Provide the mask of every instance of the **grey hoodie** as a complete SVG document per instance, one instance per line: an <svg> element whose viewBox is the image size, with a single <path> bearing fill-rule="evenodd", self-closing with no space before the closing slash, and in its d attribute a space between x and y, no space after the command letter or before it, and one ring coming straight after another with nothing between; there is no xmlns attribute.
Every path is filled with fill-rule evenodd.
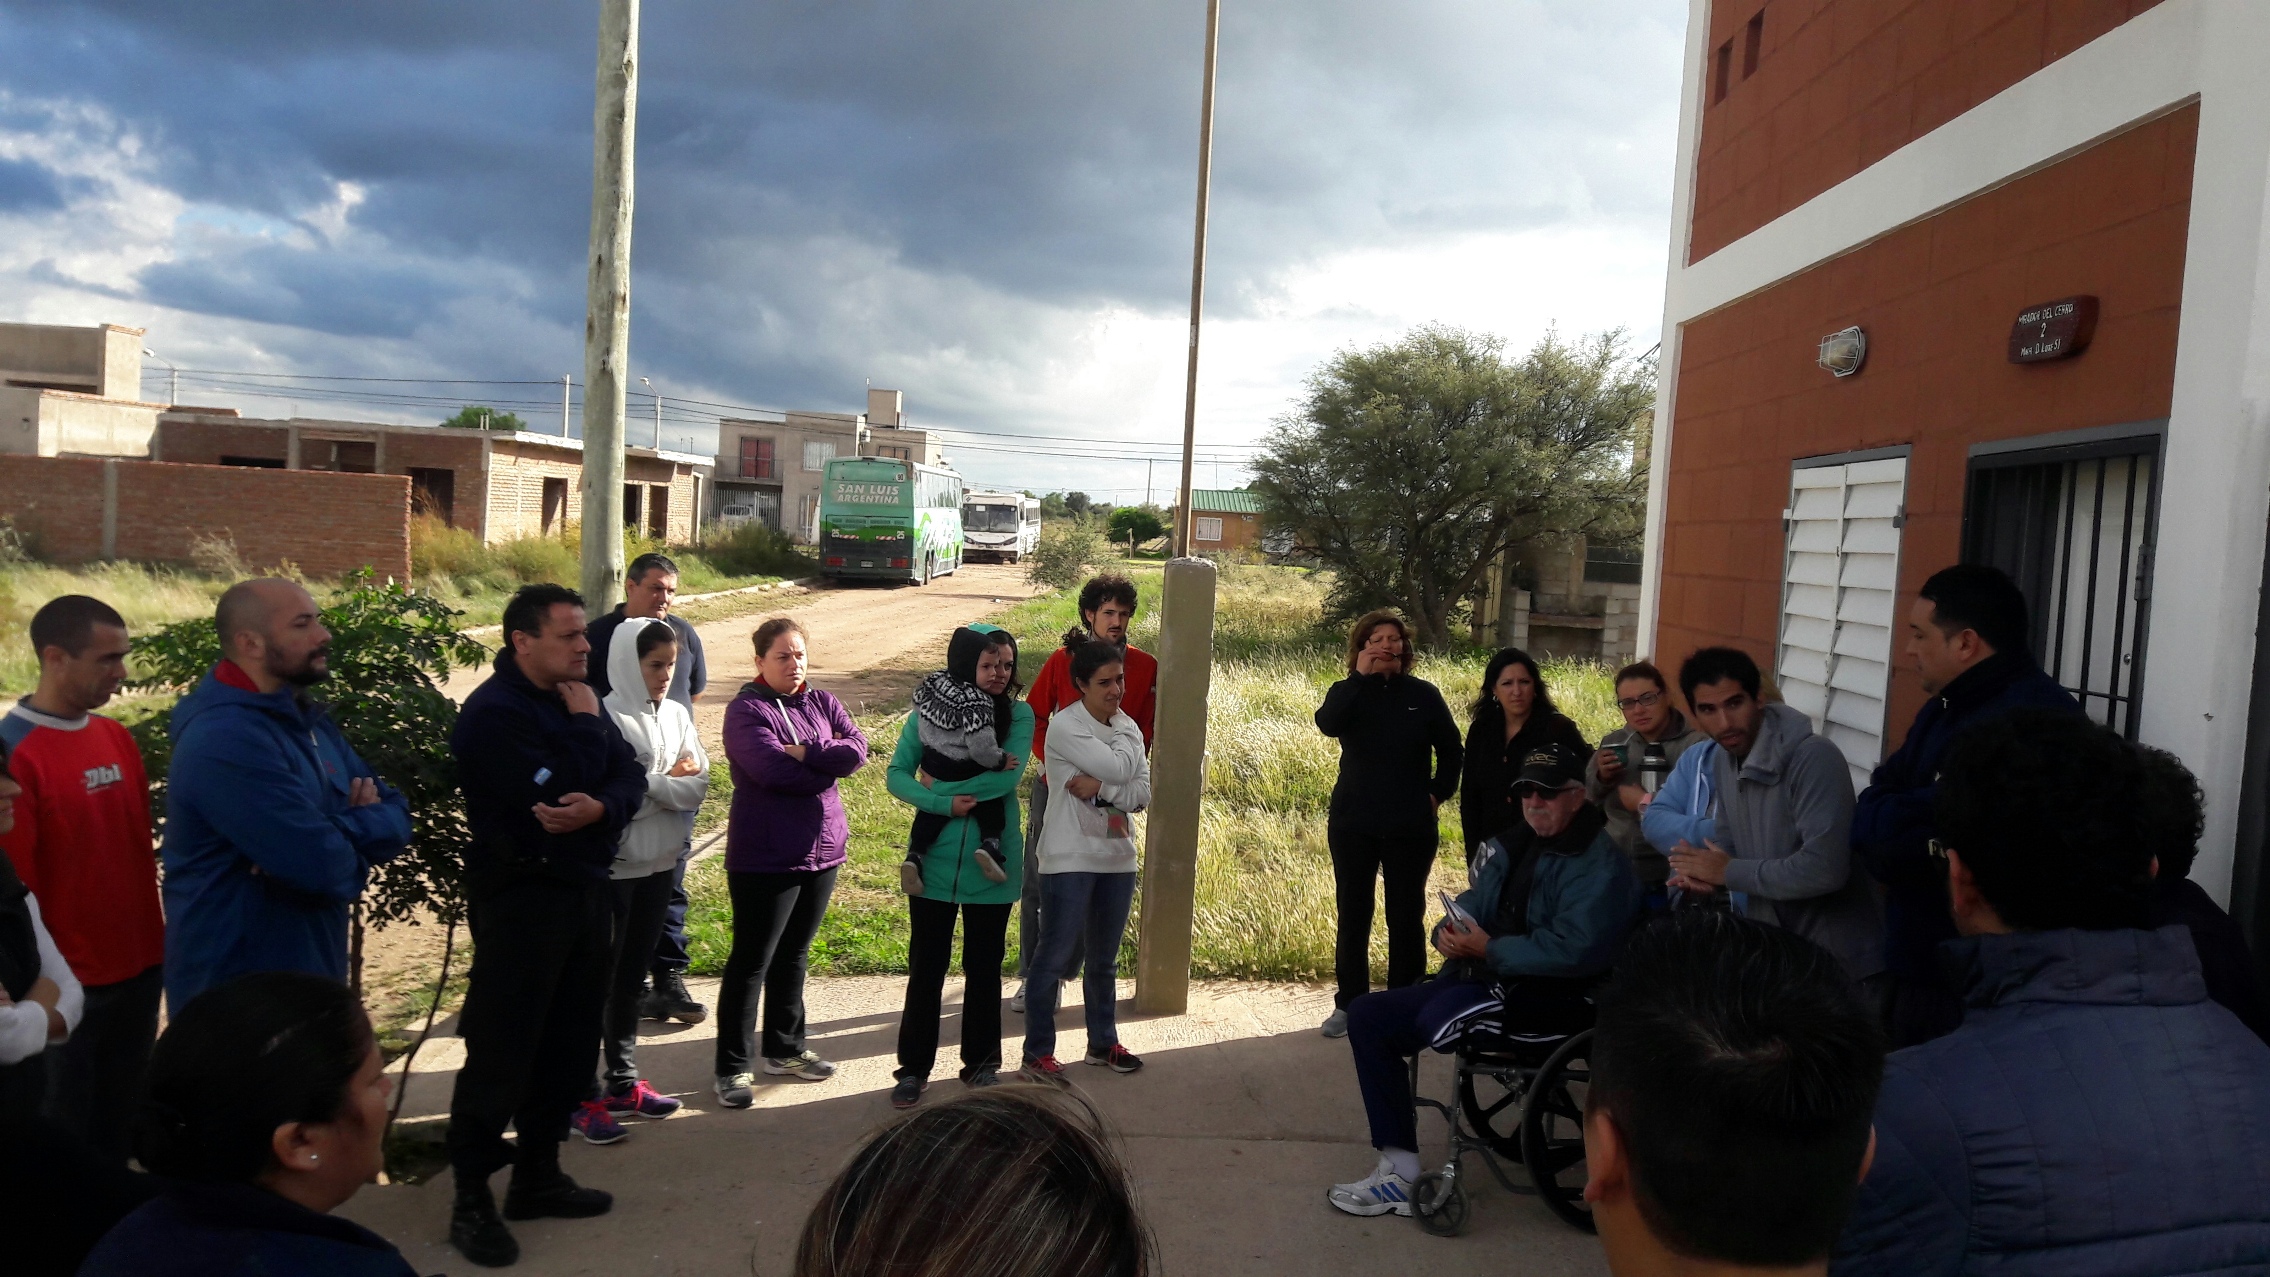
<svg viewBox="0 0 2270 1277"><path fill-rule="evenodd" d="M1739 764L1723 749L1712 760L1720 810L1716 828L1718 845L1735 858L1727 868L1726 887L1748 895L1748 915L1789 929L1836 954L1856 981L1883 970L1881 907L1872 882L1851 853L1848 840L1856 801L1846 760L1836 745L1815 733L1804 713L1785 704L1768 703L1755 744Z"/></svg>

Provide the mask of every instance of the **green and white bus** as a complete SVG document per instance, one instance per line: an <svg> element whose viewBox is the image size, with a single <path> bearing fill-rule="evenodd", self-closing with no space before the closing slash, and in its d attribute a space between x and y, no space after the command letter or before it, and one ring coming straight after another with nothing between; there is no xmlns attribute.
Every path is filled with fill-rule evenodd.
<svg viewBox="0 0 2270 1277"><path fill-rule="evenodd" d="M819 511L819 535L822 575L829 579L927 582L935 575L953 573L965 557L962 519L963 479L952 470L896 459L869 457L838 457L826 461Z"/></svg>

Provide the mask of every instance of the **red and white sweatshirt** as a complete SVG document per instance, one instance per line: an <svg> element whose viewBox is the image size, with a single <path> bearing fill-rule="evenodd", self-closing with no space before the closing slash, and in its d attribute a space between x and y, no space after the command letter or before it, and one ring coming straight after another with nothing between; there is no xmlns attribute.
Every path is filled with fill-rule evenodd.
<svg viewBox="0 0 2270 1277"><path fill-rule="evenodd" d="M94 988L127 980L163 962L164 929L145 773L137 745L120 723L95 714L67 720L36 711L25 700L0 719L0 737L8 746L8 770L24 791L17 800L14 830L0 837L0 847L39 902L44 922L56 945L82 984Z"/></svg>

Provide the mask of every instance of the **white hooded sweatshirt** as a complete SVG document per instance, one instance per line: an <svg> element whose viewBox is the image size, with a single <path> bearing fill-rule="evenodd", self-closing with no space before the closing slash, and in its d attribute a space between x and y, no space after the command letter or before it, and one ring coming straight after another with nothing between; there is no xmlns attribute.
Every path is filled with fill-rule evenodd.
<svg viewBox="0 0 2270 1277"><path fill-rule="evenodd" d="M709 781L709 763L687 708L667 698L657 701L648 698L637 654L637 637L648 626L664 623L651 618L628 618L614 630L606 657L610 690L603 703L648 774L647 798L621 836L618 853L611 867L611 877L618 880L641 878L673 866L684 845L688 829L687 814L701 807ZM698 771L693 775L673 776L667 774L681 754L691 754Z"/></svg>
<svg viewBox="0 0 2270 1277"><path fill-rule="evenodd" d="M1131 831L1114 833L1101 802L1129 814L1146 809L1150 799L1150 778L1141 730L1127 713L1116 710L1109 724L1098 723L1083 703L1076 701L1051 716L1045 750L1046 777L1051 789L1039 841L1037 871L1044 875L1068 872L1133 873L1137 868L1137 852ZM1101 782L1095 801L1073 798L1065 788L1074 776L1084 774Z"/></svg>

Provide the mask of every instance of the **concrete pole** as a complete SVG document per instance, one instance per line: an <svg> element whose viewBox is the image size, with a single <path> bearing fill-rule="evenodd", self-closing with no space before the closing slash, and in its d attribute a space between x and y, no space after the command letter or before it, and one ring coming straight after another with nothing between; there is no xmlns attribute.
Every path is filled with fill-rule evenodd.
<svg viewBox="0 0 2270 1277"><path fill-rule="evenodd" d="M1187 1009L1198 846L1215 607L1216 568L1209 560L1180 556L1166 564L1162 604L1151 806L1148 816L1142 884L1136 1007L1147 1014L1181 1014Z"/></svg>
<svg viewBox="0 0 2270 1277"><path fill-rule="evenodd" d="M1204 284L1213 119L1220 12L1220 0L1208 0L1203 76L1201 126L1196 203L1183 453L1171 543L1171 554L1178 557L1191 554L1191 500L1200 330Z"/></svg>
<svg viewBox="0 0 2270 1277"><path fill-rule="evenodd" d="M631 244L634 200L634 166L639 0L601 0L594 124L594 170L587 307L582 493L582 591L592 616L611 610L620 598L625 569L622 521Z"/></svg>

